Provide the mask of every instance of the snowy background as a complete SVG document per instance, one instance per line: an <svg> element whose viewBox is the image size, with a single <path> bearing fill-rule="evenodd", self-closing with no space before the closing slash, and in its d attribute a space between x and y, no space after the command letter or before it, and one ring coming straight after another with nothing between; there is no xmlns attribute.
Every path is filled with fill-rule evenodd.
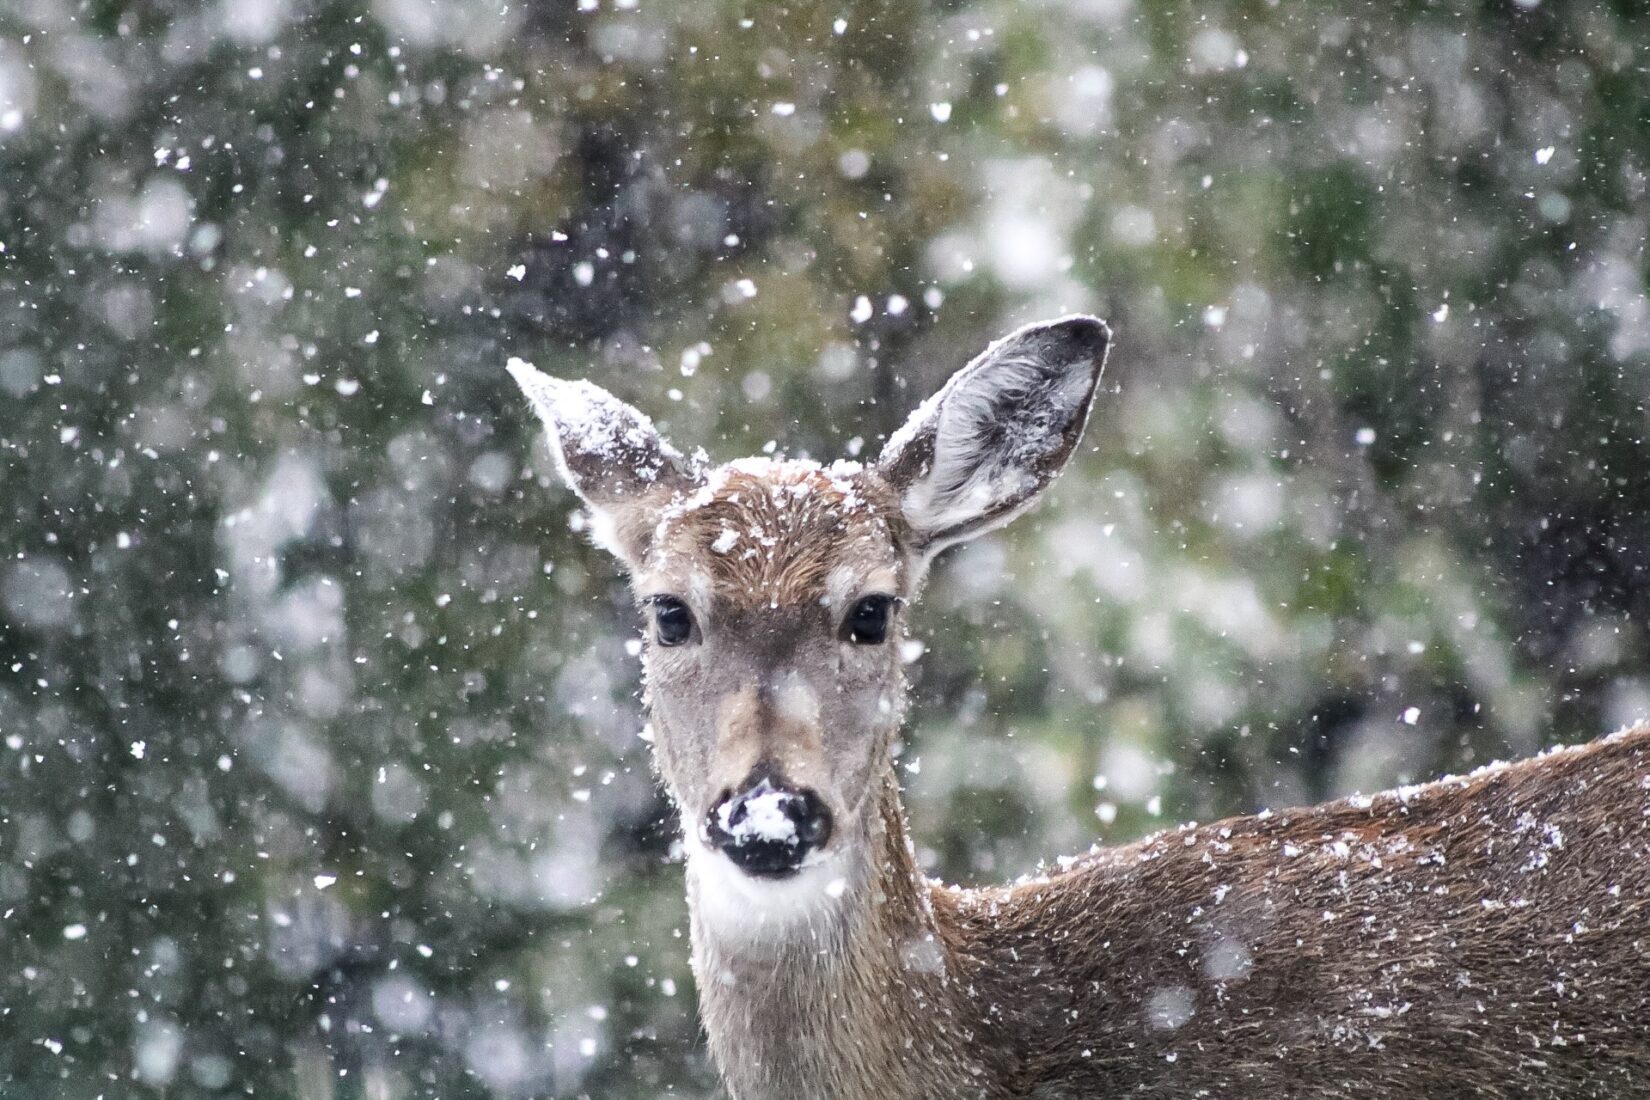
<svg viewBox="0 0 1650 1100"><path fill-rule="evenodd" d="M6 1096L707 1097L715 1089L696 1030L680 872L636 703L635 619L612 562L583 539L504 361L599 381L712 455L868 453L952 369L1013 323L1082 308L1110 318L1118 340L1086 445L1044 510L942 562L917 622L917 709L901 766L925 867L965 883L1015 876L1051 856L1159 825L1364 790L1597 734L1649 713L1650 319L1644 239L1650 222L1650 10L1636 0L1439 0L1428 4L1186 0L721 3L710 0L231 0L129 4L11 0L0 15L0 1085Z"/></svg>

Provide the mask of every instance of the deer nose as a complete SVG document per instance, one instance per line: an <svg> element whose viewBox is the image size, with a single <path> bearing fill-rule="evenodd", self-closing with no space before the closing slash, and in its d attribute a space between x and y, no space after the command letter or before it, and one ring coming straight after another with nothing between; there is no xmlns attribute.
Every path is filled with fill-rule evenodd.
<svg viewBox="0 0 1650 1100"><path fill-rule="evenodd" d="M781 878L798 871L808 855L822 847L830 838L833 820L822 800L811 790L794 788L768 775L760 775L739 793L728 792L712 807L707 817L705 829L708 841L745 872L756 877Z"/></svg>

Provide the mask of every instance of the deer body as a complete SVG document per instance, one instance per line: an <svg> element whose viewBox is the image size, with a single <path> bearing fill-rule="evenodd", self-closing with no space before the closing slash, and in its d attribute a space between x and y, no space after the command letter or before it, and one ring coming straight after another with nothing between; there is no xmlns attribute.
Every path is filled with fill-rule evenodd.
<svg viewBox="0 0 1650 1100"><path fill-rule="evenodd" d="M934 553L1023 511L1061 468L1081 436L1110 336L1098 321L1072 318L1023 329L988 349L917 412L872 466L753 460L705 472L664 443L644 416L591 386L551 380L518 361L511 368L547 424L563 474L593 510L601 540L625 562L649 627L645 661L657 765L682 814L695 969L710 1048L735 1100L1131 1097L1630 1097L1650 1094L1650 728L1406 791L1180 829L1070 861L1061 871L1001 888L952 890L924 879L913 857L891 754L906 702L895 639Z"/></svg>
<svg viewBox="0 0 1650 1100"><path fill-rule="evenodd" d="M1593 744L1405 791L1180 829L1087 856L1067 871L1009 887L960 891L923 880L899 831L890 828L880 853L883 903L854 916L767 954L733 930L694 923L695 955L711 1042L737 1096L1281 1098L1457 1096L1547 1098L1643 1096L1650 1077L1650 728L1640 727ZM897 797L890 790L883 802L897 824ZM791 1025L808 1020L802 1044Z"/></svg>

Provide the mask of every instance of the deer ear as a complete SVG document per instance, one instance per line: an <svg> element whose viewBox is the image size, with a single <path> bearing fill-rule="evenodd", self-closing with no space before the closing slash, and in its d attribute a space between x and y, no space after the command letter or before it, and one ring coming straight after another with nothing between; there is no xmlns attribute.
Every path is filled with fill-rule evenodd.
<svg viewBox="0 0 1650 1100"><path fill-rule="evenodd" d="M876 466L899 494L903 513L925 558L948 546L1006 522L1030 506L1073 454L1086 422L1110 342L1109 327L1094 317L1074 316L1027 326L992 344L929 398L889 440Z"/></svg>
<svg viewBox="0 0 1650 1100"><path fill-rule="evenodd" d="M593 533L596 541L634 569L641 561L662 509L677 494L694 489L701 481L697 468L659 434L647 416L590 382L564 380L546 375L521 358L511 358L506 365L544 425L563 479L589 507L594 518Z"/></svg>

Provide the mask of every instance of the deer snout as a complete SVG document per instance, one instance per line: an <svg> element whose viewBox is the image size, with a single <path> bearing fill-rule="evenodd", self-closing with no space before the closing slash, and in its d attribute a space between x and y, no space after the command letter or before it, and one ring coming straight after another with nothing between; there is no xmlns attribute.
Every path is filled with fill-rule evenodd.
<svg viewBox="0 0 1650 1100"><path fill-rule="evenodd" d="M809 855L826 845L832 832L832 816L821 798L813 790L797 788L769 774L752 775L740 792L727 791L708 812L704 828L707 841L750 876L783 879L799 870Z"/></svg>

